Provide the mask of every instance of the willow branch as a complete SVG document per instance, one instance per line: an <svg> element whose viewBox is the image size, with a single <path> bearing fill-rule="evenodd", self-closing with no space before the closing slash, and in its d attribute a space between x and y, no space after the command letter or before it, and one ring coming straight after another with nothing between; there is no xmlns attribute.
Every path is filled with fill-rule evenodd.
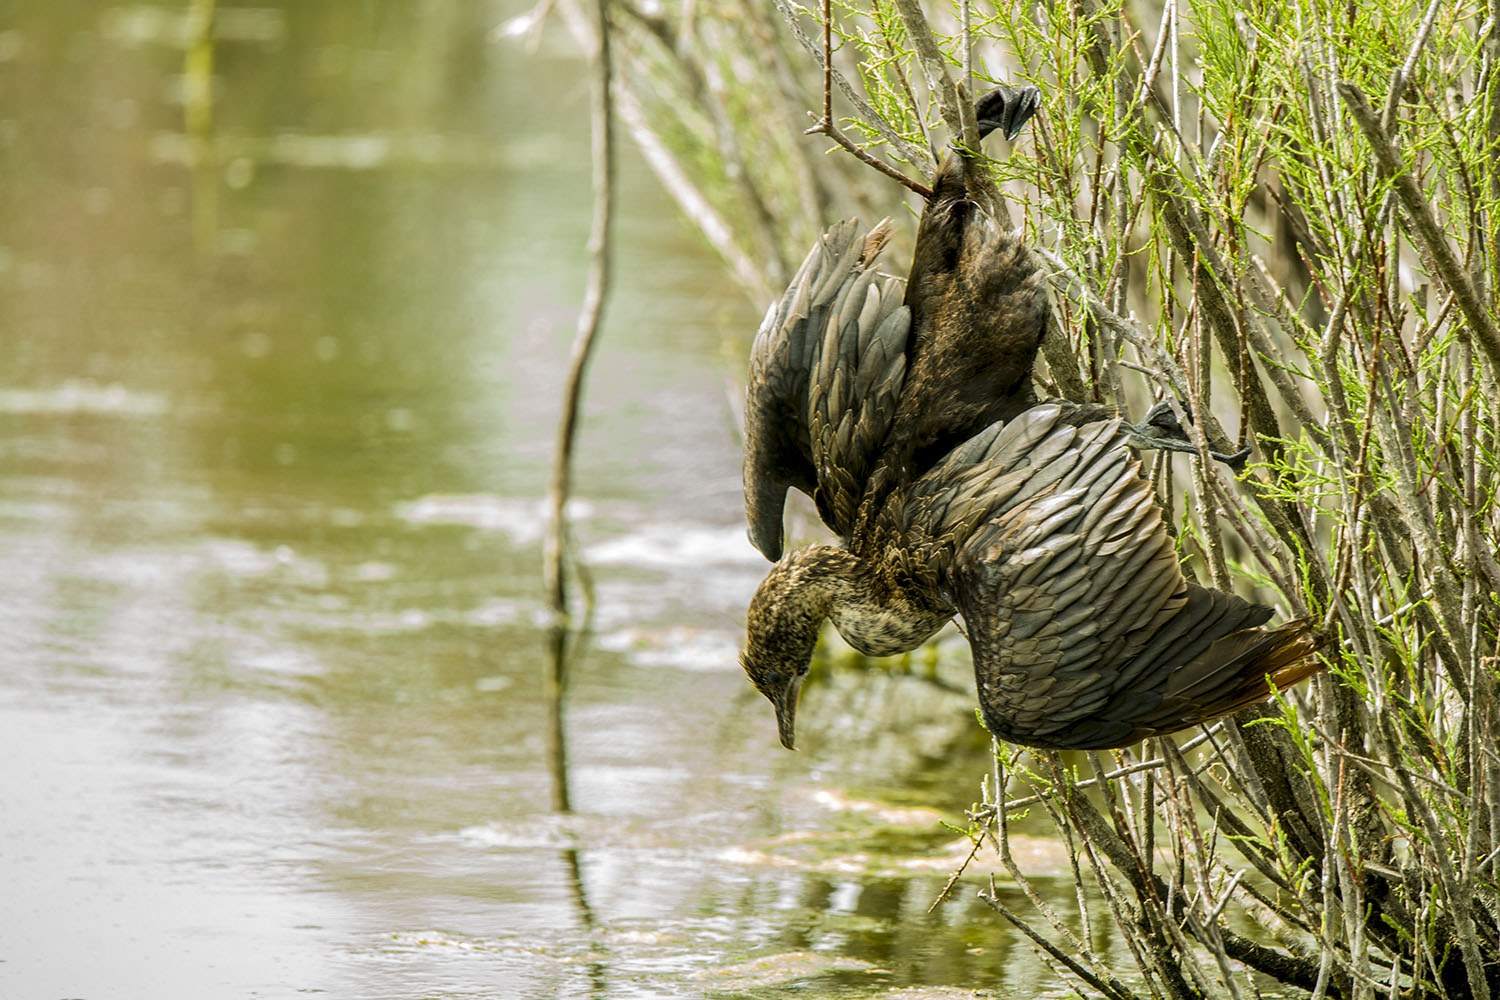
<svg viewBox="0 0 1500 1000"><path fill-rule="evenodd" d="M907 176L900 171L874 156L851 140L828 119L820 119L811 127L806 130L804 134L820 134L827 137L861 161L900 183L910 190L926 199L932 196L931 188Z"/></svg>
<svg viewBox="0 0 1500 1000"><path fill-rule="evenodd" d="M1500 371L1500 329L1449 244L1416 180L1405 167L1390 137L1360 88L1348 82L1339 82L1336 87L1383 169L1392 179L1396 192L1412 223L1414 242L1428 267L1454 292L1460 309L1493 370Z"/></svg>

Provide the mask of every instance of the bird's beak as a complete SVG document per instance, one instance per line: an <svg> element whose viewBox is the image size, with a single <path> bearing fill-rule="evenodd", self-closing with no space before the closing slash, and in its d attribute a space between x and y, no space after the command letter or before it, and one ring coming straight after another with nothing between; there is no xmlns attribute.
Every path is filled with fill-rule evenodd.
<svg viewBox="0 0 1500 1000"><path fill-rule="evenodd" d="M779 738L782 745L789 750L796 750L794 726L796 709L804 675L794 674L771 700L776 714Z"/></svg>

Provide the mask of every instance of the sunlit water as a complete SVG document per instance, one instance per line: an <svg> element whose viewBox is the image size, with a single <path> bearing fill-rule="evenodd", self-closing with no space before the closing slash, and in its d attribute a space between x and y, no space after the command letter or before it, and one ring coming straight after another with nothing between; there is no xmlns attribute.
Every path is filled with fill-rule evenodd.
<svg viewBox="0 0 1500 1000"><path fill-rule="evenodd" d="M742 681L734 656L744 605L765 566L744 540L729 392L757 318L630 156L624 162L619 274L583 424L575 511L581 554L596 579L596 635L569 655L564 699L553 698L558 649L539 622L541 503L587 236L586 87L563 36L532 55L491 35L515 5L451 2L221 8L212 165L193 172L196 145L182 135L182 5L29 4L0 27L0 983L8 997L440 997L833 996L1064 995L1025 945L974 898L976 879L930 916L926 911L966 846L937 821L961 822L987 760L967 698L900 675L847 676L808 694L801 755L777 748L769 707Z"/></svg>

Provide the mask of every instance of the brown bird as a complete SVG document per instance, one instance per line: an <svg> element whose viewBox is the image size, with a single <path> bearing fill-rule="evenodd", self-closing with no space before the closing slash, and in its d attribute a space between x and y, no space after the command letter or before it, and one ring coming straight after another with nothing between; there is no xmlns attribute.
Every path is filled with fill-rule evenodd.
<svg viewBox="0 0 1500 1000"><path fill-rule="evenodd" d="M1318 641L1307 619L1261 630L1273 609L1185 581L1156 499L1131 446L1193 450L1163 404L1132 426L1102 406L1036 400L1030 377L1048 316L1043 276L1019 238L999 231L970 196L958 155L941 164L922 217L907 281L874 270L890 228L884 221L860 239L855 221L838 224L811 250L782 299L769 310L752 347L746 409L745 498L751 540L774 564L750 604L742 667L775 708L781 743L793 749L796 703L822 623L828 618L855 650L878 657L912 650L961 613L973 654L979 702L989 731L1010 742L1052 748L1108 748L1187 728L1259 702L1280 690L1319 670ZM785 491L794 487L808 493L843 546L813 545L781 556ZM981 136L998 129L1013 139L1040 103L1036 88L998 88L978 103Z"/></svg>

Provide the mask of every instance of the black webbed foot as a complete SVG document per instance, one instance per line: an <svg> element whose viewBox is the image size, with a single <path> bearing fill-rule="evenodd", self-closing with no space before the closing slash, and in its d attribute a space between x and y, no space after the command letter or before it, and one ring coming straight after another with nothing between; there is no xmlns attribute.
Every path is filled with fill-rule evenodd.
<svg viewBox="0 0 1500 1000"><path fill-rule="evenodd" d="M1193 453L1197 450L1190 437L1180 423L1170 403L1164 400L1153 405L1138 423L1126 426L1127 431L1136 447ZM1230 453L1210 449L1209 454L1212 458L1225 464L1237 473L1242 471L1252 449L1248 444L1238 451ZM1192 421L1191 410L1186 403L1178 403L1187 420Z"/></svg>
<svg viewBox="0 0 1500 1000"><path fill-rule="evenodd" d="M997 129L1009 140L1013 140L1038 109L1041 102L1041 92L1037 87L1028 85L1015 87L1001 85L981 96L976 103L975 109L981 139Z"/></svg>

